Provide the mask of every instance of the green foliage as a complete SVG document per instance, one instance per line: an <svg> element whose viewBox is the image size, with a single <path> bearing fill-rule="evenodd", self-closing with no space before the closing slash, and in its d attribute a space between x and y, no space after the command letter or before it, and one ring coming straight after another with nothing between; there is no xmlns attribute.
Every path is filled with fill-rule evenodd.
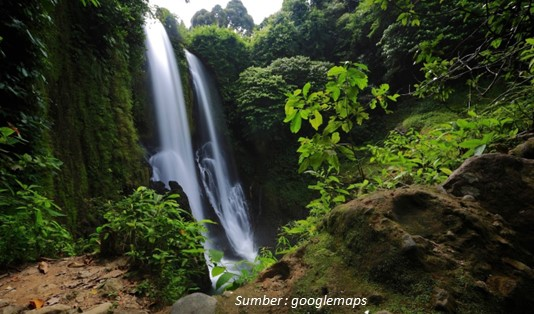
<svg viewBox="0 0 534 314"><path fill-rule="evenodd" d="M41 116L45 109L46 100L40 88L46 82L43 72L48 54L43 39L42 30L51 26L50 12L55 5L55 1L41 1L37 0L27 1L23 5L18 1L8 0L2 2L2 9L0 13L0 97L2 101L0 105L0 125L4 126L10 123L16 126L20 132L24 134L27 141L23 150L28 153L39 151L43 147L36 145L35 140L40 140L48 124ZM32 143L33 147L27 144Z"/></svg>
<svg viewBox="0 0 534 314"><path fill-rule="evenodd" d="M525 41L526 44L525 47L521 53L521 60L527 62L530 74L534 74L534 38L527 38Z"/></svg>
<svg viewBox="0 0 534 314"><path fill-rule="evenodd" d="M205 9L201 9L194 14L191 20L191 25L194 27L211 25L215 25L219 26L222 21L223 17L221 15L221 21L217 20L212 12L208 11ZM217 7L212 8L215 10L216 8Z"/></svg>
<svg viewBox="0 0 534 314"><path fill-rule="evenodd" d="M251 67L242 72L236 84L236 114L244 125L244 134L247 139L259 139L273 141L286 133L282 129L283 111L281 110L285 102L285 94L299 85L303 85L306 81L310 81L318 86L325 83L325 74L331 65L325 62L313 61L306 57L296 56L297 57L277 59L265 68Z"/></svg>
<svg viewBox="0 0 534 314"><path fill-rule="evenodd" d="M373 155L370 159L370 166L375 165L379 173L370 176L364 190L359 192L367 192L383 188L389 189L408 184L440 184L468 157L481 155L483 153L493 151L506 140L510 140L517 134L517 130L514 126L511 118L498 118L478 116L471 111L467 119L458 119L452 123L442 124L429 130L421 132L411 129L403 134L393 130L380 146L369 145L365 148Z"/></svg>
<svg viewBox="0 0 534 314"><path fill-rule="evenodd" d="M188 212L180 208L176 200L179 196L175 195L162 196L151 190L140 186L133 194L121 200L108 203L104 217L107 222L96 230L102 240L102 253L125 254L129 256L134 266L155 276L154 283L160 293L157 297L167 303L174 301L181 296L198 288L195 283L202 274L204 267L203 247L205 227L202 225L210 221L195 222Z"/></svg>
<svg viewBox="0 0 534 314"><path fill-rule="evenodd" d="M306 120L313 131L313 137L299 137L300 146L297 151L299 155L299 172L307 171L319 181L315 184L308 187L319 193L319 198L311 201L307 206L311 213L306 219L296 221L282 228L278 251L285 252L290 249L292 241L302 241L316 234L319 220L335 206L346 201L346 197L350 195L349 191L359 186L345 184L339 174L341 165L340 157L352 162L358 162L354 145L349 142L341 142L342 138L349 134L355 125L360 125L369 118L368 110L379 106L387 111L387 102L396 100L399 95L388 95L389 86L385 83L377 87L368 88L367 66L360 64L348 64L333 67L327 72L328 80L324 90L312 92L310 83L288 95L285 110L286 117L284 122L289 123L291 131L295 133L300 131ZM367 104L361 102L363 91L370 93Z"/></svg>
<svg viewBox="0 0 534 314"><path fill-rule="evenodd" d="M19 186L9 187L18 189L15 193L5 189L0 189L0 206L2 210L0 217L0 265L6 265L37 260L40 256L48 256L55 257L63 255L74 255L74 249L72 235L54 219L65 216L59 212L60 208L49 199L38 192L38 186L32 185L27 185L17 182Z"/></svg>
<svg viewBox="0 0 534 314"><path fill-rule="evenodd" d="M148 175L143 173L143 156L139 147L131 115L133 101L131 77L140 72L144 53L144 37L142 29L147 3L143 0L111 1L47 1L33 0L23 3L9 0L3 2L0 15L0 95L2 101L0 113L0 125L11 125L24 135L26 141L17 145L16 150L23 160L30 161L36 166L53 161L48 156L53 155L63 161L63 166L55 182L52 171L25 171L24 176L32 176L29 183L25 178L17 178L26 184L40 185L40 192L54 198L65 211L70 229L80 231L75 225L92 214L86 211L86 199L98 196L115 197L120 190L135 186Z"/></svg>
<svg viewBox="0 0 534 314"><path fill-rule="evenodd" d="M261 29L255 32L252 41L251 58L256 66L266 66L271 62L277 59L285 57L289 57L297 55L304 55L304 53L299 53L297 40L298 36L296 27L287 14L281 12L271 16L268 24Z"/></svg>
<svg viewBox="0 0 534 314"><path fill-rule="evenodd" d="M481 2L460 0L439 4L440 9L444 6L452 8L444 11L443 15L431 15L433 2L396 1L397 19L402 25L409 25L419 32L429 31L425 38L416 38L419 46L414 60L423 65L424 80L417 85L416 95L423 97L433 95L440 99L446 99L451 93L451 87L448 83L462 78L467 84L480 93L487 93L495 84L505 81L511 89L522 88L522 93L507 93L497 101L501 104L522 101L524 105L522 94L532 94L532 86L524 78L525 65L517 61L527 53L529 46L525 44L534 32L532 20L532 4L530 0L509 1L499 0ZM387 2L380 0L365 1L367 6L388 10ZM436 16L443 22L438 23L434 20Z"/></svg>
<svg viewBox="0 0 534 314"><path fill-rule="evenodd" d="M92 6L96 7L100 6L100 4L99 0L80 0L83 5L83 6L87 6L89 4L94 5Z"/></svg>
<svg viewBox="0 0 534 314"><path fill-rule="evenodd" d="M45 72L49 84L44 88L48 99L48 109L45 116L52 124L50 135L46 140L57 158L63 161L64 165L54 183L55 197L65 210L71 229L86 236L95 226L97 213L90 210L87 200L98 197L109 199L117 198L122 192L128 191L148 180L148 173L133 120L133 109L136 99L134 92L134 78L141 77L144 54L144 36L142 28L147 5L143 0L105 1L98 8L84 7L77 1L60 2L51 16L55 24L46 33L49 66ZM78 224L86 226L78 229Z"/></svg>
<svg viewBox="0 0 534 314"><path fill-rule="evenodd" d="M374 109L379 105L386 110L388 100L395 101L398 95L387 95L389 87L386 83L371 89L372 98L367 104L362 104L359 99L360 93L368 87L367 67L362 64L347 64L343 67L339 66L331 68L328 73L329 81L326 85L325 90L310 93L311 84L306 84L302 89L298 89L289 95L285 107L286 118L283 122L290 123L290 128L293 133L297 133L301 129L303 121L307 121L315 133L312 138L306 137L299 138L300 148L296 151L300 154L299 161L299 173L309 169L316 171L323 166L328 171L334 170L339 173L340 166L338 153L350 160L355 160L354 151L350 149L350 145L341 142L341 132L348 134L355 124L361 125L365 120L369 119L368 109Z"/></svg>
<svg viewBox="0 0 534 314"><path fill-rule="evenodd" d="M531 129L534 125L534 119L533 115L534 109L534 94L533 90L534 84L534 38L527 38L520 49L520 63L526 69L519 72L518 83L512 81L508 82L506 91L501 94L494 102L492 106L487 109L494 111L495 115L503 117L508 117L514 120L515 126L521 130L526 130Z"/></svg>
<svg viewBox="0 0 534 314"><path fill-rule="evenodd" d="M187 47L203 61L206 66L213 72L220 87L222 96L225 101L231 100L231 85L238 79L241 72L249 66L249 54L248 49L243 39L237 34L231 30L214 26L203 26L193 28L190 35L190 41Z"/></svg>
<svg viewBox="0 0 534 314"><path fill-rule="evenodd" d="M298 55L287 58L280 58L273 61L267 68L271 70L274 75L281 75L288 85L293 86L302 86L308 81L312 86L324 86L327 82L326 72L334 65L329 62L313 60L308 57Z"/></svg>
<svg viewBox="0 0 534 314"><path fill-rule="evenodd" d="M279 126L278 122L282 119L282 113L280 109L283 104L283 95L289 91L289 87L281 75L274 75L270 69L254 67L249 67L240 74L240 78L237 82L236 100L237 102L237 116L244 120L245 127L244 132L245 137L250 138L264 137L271 138L277 133L279 133Z"/></svg>
<svg viewBox="0 0 534 314"><path fill-rule="evenodd" d="M226 291L233 290L257 278L258 274L265 269L274 264L277 260L273 253L266 248L262 248L260 252L252 262L245 260L234 262L231 269L224 265L223 260L224 255L223 252L213 249L209 250L208 255L210 263L211 272L211 276L217 279L215 286L215 290L220 292L226 290Z"/></svg>
<svg viewBox="0 0 534 314"><path fill-rule="evenodd" d="M356 27L352 27L352 21L357 21L368 16L360 16L348 22L347 16L353 12L358 1L321 1L285 0L282 6L282 10L274 14L262 23L259 30L254 32L252 40L253 60L260 66L265 66L274 60L283 57L289 57L297 55L307 56L315 60L322 60L337 63L341 61L358 59L364 49L369 49L370 45L363 43L357 47L348 44L350 40L355 43L362 42L365 36L360 37L356 39L355 33L363 33Z"/></svg>
<svg viewBox="0 0 534 314"><path fill-rule="evenodd" d="M212 25L215 25L219 27L228 28L235 31L240 34L245 35L251 35L254 27L254 22L252 16L249 15L246 8L240 0L230 0L224 10L220 5L214 6L212 10L208 11L205 9L198 11L192 16L191 23L192 27Z"/></svg>
<svg viewBox="0 0 534 314"><path fill-rule="evenodd" d="M242 34L246 35L250 35L254 26L254 22L252 16L249 15L246 8L240 0L230 0L227 5L225 9L225 13L228 23L228 27Z"/></svg>
<svg viewBox="0 0 534 314"><path fill-rule="evenodd" d="M34 182L40 177L40 173L58 170L61 163L57 160L49 156L45 156L16 153L16 145L23 141L16 129L5 127L0 127L0 215L0 265L2 266L35 260L45 255L53 257L66 254L70 255L74 254L73 241L70 233L54 219L64 216L57 205L51 200L42 194L41 188L34 184L22 182Z"/></svg>
<svg viewBox="0 0 534 314"><path fill-rule="evenodd" d="M445 112L435 110L437 111L433 111L422 113L416 113L411 115L402 122L402 128L405 130L414 129L419 131L432 128L436 125L449 122L454 120L459 117L458 114L450 111Z"/></svg>

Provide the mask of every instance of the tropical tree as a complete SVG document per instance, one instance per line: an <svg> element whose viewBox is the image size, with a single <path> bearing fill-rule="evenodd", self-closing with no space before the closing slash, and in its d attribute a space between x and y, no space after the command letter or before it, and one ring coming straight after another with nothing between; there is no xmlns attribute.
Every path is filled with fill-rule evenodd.
<svg viewBox="0 0 534 314"><path fill-rule="evenodd" d="M249 15L247 9L240 0L232 0L226 5L225 12L227 17L228 23L228 27L235 30L241 34L246 35L251 35L254 25L253 17Z"/></svg>
<svg viewBox="0 0 534 314"><path fill-rule="evenodd" d="M215 23L215 19L212 13L208 11L205 9L201 9L194 14L191 20L191 24L193 27L205 25L214 25Z"/></svg>
<svg viewBox="0 0 534 314"><path fill-rule="evenodd" d="M227 13L220 5L216 5L212 10L211 12L215 19L218 26L221 27L226 27L228 24L228 18Z"/></svg>
<svg viewBox="0 0 534 314"><path fill-rule="evenodd" d="M269 18L263 28L258 31L256 31L252 39L252 48L251 55L254 64L258 66L266 66L271 62L279 58L286 57L290 57L298 54L298 43L296 39L298 35L297 29L294 23L290 20L288 13L280 12Z"/></svg>
<svg viewBox="0 0 534 314"><path fill-rule="evenodd" d="M232 84L239 78L239 74L249 66L249 51L242 37L229 28L220 28L213 25L211 26L203 26L193 28L191 34L188 48L194 53L213 71L221 89L223 99L227 101L231 99L231 94L230 92Z"/></svg>
<svg viewBox="0 0 534 314"><path fill-rule="evenodd" d="M251 35L254 27L254 22L252 16L249 15L247 9L240 0L231 0L224 9L219 5L214 6L210 12L205 9L201 9L194 14L191 21L191 25L194 27L206 25L216 25L223 28L229 28L237 32L242 35Z"/></svg>
<svg viewBox="0 0 534 314"><path fill-rule="evenodd" d="M274 61L267 67L251 67L242 72L236 86L236 93L237 115L244 123L245 136L249 139L256 140L267 140L271 142L282 137L287 134L282 122L283 118L283 109L287 93L306 82L310 82L315 86L323 86L326 82L326 74L331 64L319 61L315 61L303 56L297 56L289 58L281 58Z"/></svg>

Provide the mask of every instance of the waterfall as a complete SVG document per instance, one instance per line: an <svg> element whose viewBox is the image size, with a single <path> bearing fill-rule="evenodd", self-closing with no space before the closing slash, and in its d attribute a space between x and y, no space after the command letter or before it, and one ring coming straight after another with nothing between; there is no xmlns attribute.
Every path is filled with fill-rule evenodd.
<svg viewBox="0 0 534 314"><path fill-rule="evenodd" d="M170 181L175 181L181 186L188 198L193 216L198 220L202 220L205 216L202 208L201 195L198 185L198 181L190 131L181 80L173 49L166 33L161 23L154 21L148 21L145 27L147 52L147 58L152 86L160 144L159 151L150 158L149 162L153 170L153 176L152 180L164 182L168 188Z"/></svg>
<svg viewBox="0 0 534 314"><path fill-rule="evenodd" d="M255 260L256 252L248 212L248 207L242 187L230 169L231 163L224 148L221 127L215 121L222 118L215 113L220 105L214 85L210 84L202 65L196 57L186 51L194 86L198 105L195 129L199 134L197 143L193 142L190 129L180 74L172 47L163 26L158 21L148 21L145 27L148 65L153 94L160 144L158 152L151 157L149 162L153 170L153 180L162 182L169 188L169 181L175 181L181 186L188 198L193 215L196 220L216 218L223 231L213 231L212 227L207 234L206 250L212 248L225 252L225 256L232 256L238 259ZM194 147L198 148L194 153Z"/></svg>
<svg viewBox="0 0 534 314"><path fill-rule="evenodd" d="M200 147L196 154L201 180L209 201L225 231L226 236L231 246L239 256L251 261L255 259L256 255L246 199L241 184L230 171L231 167L230 158L224 154L223 145L224 130L221 124L216 122L223 121L221 113L222 106L215 85L210 78L205 68L197 57L186 51L186 55L194 85L195 92L199 108L198 126L201 131Z"/></svg>

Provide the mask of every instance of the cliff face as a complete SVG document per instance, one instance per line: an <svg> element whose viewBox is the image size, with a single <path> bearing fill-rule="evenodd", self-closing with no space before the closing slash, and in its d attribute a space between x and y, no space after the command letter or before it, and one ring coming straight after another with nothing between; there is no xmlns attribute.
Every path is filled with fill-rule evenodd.
<svg viewBox="0 0 534 314"><path fill-rule="evenodd" d="M388 311L392 313L427 313L438 312L461 313L521 313L534 306L534 273L531 268L534 260L532 248L534 201L534 161L500 154L491 154L470 159L439 188L411 187L376 193L338 207L324 220L321 235L265 271L258 281L219 298L219 311L223 313L275 313L298 312L343 313ZM264 297L282 298L282 303L277 306L236 306L237 297ZM355 307L332 302L327 305L328 298L338 299L365 298L365 306L361 303Z"/></svg>
<svg viewBox="0 0 534 314"><path fill-rule="evenodd" d="M7 0L2 2L0 29L0 126L12 128L24 139L10 150L18 154L28 153L27 160L34 160L39 173L16 173L17 179L27 184L39 185L39 192L55 200L67 216L69 229L80 231L80 225L96 216L90 205L95 198L108 199L116 197L125 191L130 192L135 187L148 182L148 174L134 121L135 114L142 106L144 89L138 87L142 77L144 58L144 37L142 28L148 5L145 0L119 0L102 1L95 7L90 1L46 0L29 0L25 2ZM58 170L57 163L50 169L50 155L62 161L62 167ZM16 183L8 182L14 189L18 188ZM15 171L7 167L6 172Z"/></svg>
<svg viewBox="0 0 534 314"><path fill-rule="evenodd" d="M96 215L91 208L92 198L107 199L117 197L121 192L130 193L136 186L148 183L148 172L134 123L134 110L142 105L138 101L143 91L133 89L141 78L144 54L143 26L143 1L132 0L128 9L116 1L102 2L101 7L83 6L80 1L60 1L49 10L53 23L44 32L48 54L46 73L47 83L44 88L47 98L46 118L51 124L47 139L53 155L64 163L55 179L53 187L55 198L67 214L70 226L90 225Z"/></svg>

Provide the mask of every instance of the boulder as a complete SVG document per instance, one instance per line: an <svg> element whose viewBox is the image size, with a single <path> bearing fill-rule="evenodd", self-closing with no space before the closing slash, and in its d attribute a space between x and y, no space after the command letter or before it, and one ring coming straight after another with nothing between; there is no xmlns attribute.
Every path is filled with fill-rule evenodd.
<svg viewBox="0 0 534 314"><path fill-rule="evenodd" d="M76 310L67 305L61 304L54 304L56 305L49 306L45 306L45 307L24 312L24 313L31 314L73 314L77 312Z"/></svg>
<svg viewBox="0 0 534 314"><path fill-rule="evenodd" d="M454 301L451 297L450 293L447 290L439 288L436 288L434 292L433 301L434 299L434 309L442 312L451 313L455 313L455 308Z"/></svg>
<svg viewBox="0 0 534 314"><path fill-rule="evenodd" d="M341 298L355 296L367 298L367 304L381 310L394 312L401 307L407 312L490 313L527 313L534 307L534 242L532 213L534 209L534 161L502 154L489 154L467 160L441 187L409 186L394 190L379 191L339 206L326 216L319 228L318 235L259 275L258 281L237 289L231 296L218 297L218 310L222 313L291 313L295 310L289 302L269 307L236 306L239 297L256 298L268 297L282 300L307 299L308 304L297 307L299 312L316 312L317 308L309 303L322 296ZM356 309L343 306L326 306L325 312L354 313ZM366 307L359 307L358 312L366 312Z"/></svg>
<svg viewBox="0 0 534 314"><path fill-rule="evenodd" d="M195 314L199 313L206 314L211 314L215 312L217 301L214 297L201 293L194 293L183 297L174 303L171 309L171 314Z"/></svg>
<svg viewBox="0 0 534 314"><path fill-rule="evenodd" d="M26 308L22 306L18 305L5 305L0 308L0 314L15 314L22 313Z"/></svg>
<svg viewBox="0 0 534 314"><path fill-rule="evenodd" d="M518 157L530 159L534 159L534 137L532 137L528 139L528 140L521 144L516 147L509 152L512 155Z"/></svg>
<svg viewBox="0 0 534 314"><path fill-rule="evenodd" d="M121 279L117 278L110 278L105 281L101 288L103 294L112 296L114 295L118 295L119 292L124 289L124 284L123 284Z"/></svg>
<svg viewBox="0 0 534 314"><path fill-rule="evenodd" d="M477 200L484 209L499 215L517 231L521 234L519 241L533 252L534 248L534 205L533 197L534 193L534 160L521 158L504 154L488 154L467 159L460 168L453 172L442 186L447 192L459 197L471 195Z"/></svg>
<svg viewBox="0 0 534 314"><path fill-rule="evenodd" d="M534 193L528 195L519 190L514 194L508 195L512 209L497 206L500 194L507 194L512 188L493 190L494 195L487 194L486 186L478 183L490 184L489 171L481 166L474 169L465 165L461 168L468 170L467 175L460 171L456 172L458 180L451 178L445 187L450 191L462 191L463 186L468 186L469 194L477 193L477 200L463 200L460 194L454 196L433 188L413 186L390 191L381 191L337 207L327 218L324 224L325 230L334 237L333 243L339 243L338 254L342 255L345 263L370 281L396 293L387 296L380 305L386 307L389 301L402 296L406 299L420 300L426 298L432 301L427 305L422 303L410 306L427 306L434 310L453 313L488 311L495 307L503 306L513 312L534 306L534 296L530 293L534 287L531 244L523 240L530 237L532 231L506 214L514 208L519 212L530 207L534 197ZM529 172L530 162L509 156L490 156L491 162L500 161L499 171L508 173L511 181L525 189L531 189L528 178L524 178L524 171ZM489 299L486 303L465 305L472 299ZM502 186L510 183L502 179ZM509 223L504 217L516 223ZM345 283L334 283L341 286Z"/></svg>
<svg viewBox="0 0 534 314"><path fill-rule="evenodd" d="M107 302L96 306L92 308L87 311L84 311L83 314L106 314L110 312L113 307L113 305L111 302Z"/></svg>

